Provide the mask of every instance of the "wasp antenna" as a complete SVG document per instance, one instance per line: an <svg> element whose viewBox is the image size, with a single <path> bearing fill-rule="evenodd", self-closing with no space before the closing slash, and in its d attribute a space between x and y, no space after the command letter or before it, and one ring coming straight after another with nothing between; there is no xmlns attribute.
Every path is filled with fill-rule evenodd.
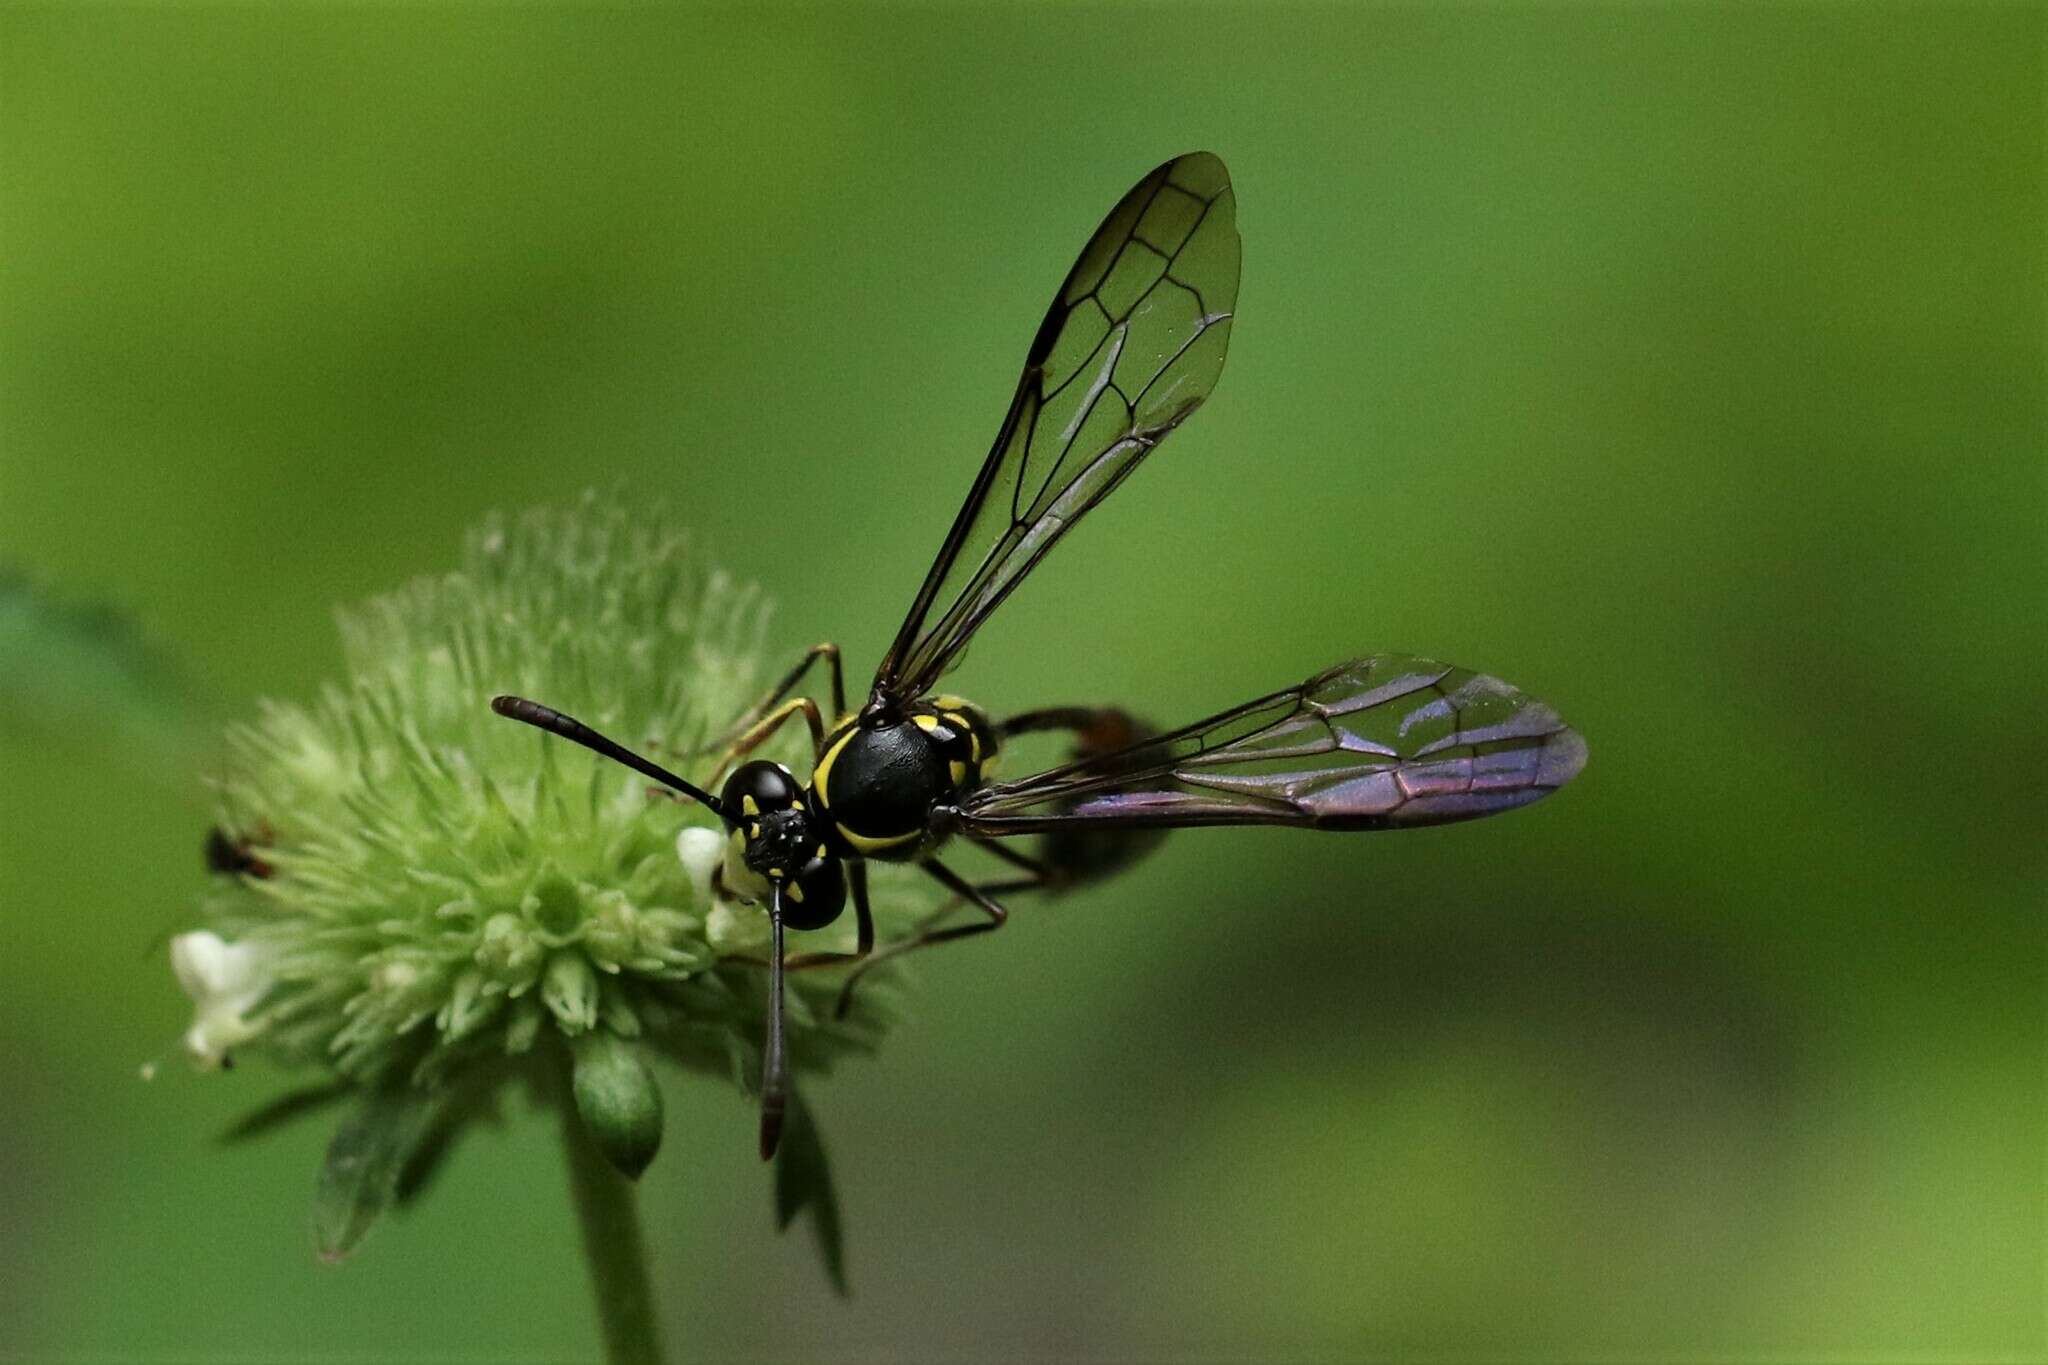
<svg viewBox="0 0 2048 1365"><path fill-rule="evenodd" d="M501 694L492 699L491 708L498 714L551 732L614 760L702 804L722 818L726 815L721 803L711 795L648 759L629 750L570 716L523 697Z"/></svg>
<svg viewBox="0 0 2048 1365"><path fill-rule="evenodd" d="M777 885L772 888L769 906L771 933L766 1040L763 1053L759 1145L761 1158L765 1161L774 1157L780 1138L788 1099L788 1077L784 1037L783 982L784 928L782 918L782 887Z"/></svg>

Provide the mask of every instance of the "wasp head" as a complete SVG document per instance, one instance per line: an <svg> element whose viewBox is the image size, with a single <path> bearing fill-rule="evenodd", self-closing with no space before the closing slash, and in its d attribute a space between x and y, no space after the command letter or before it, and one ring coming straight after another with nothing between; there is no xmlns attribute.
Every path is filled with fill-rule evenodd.
<svg viewBox="0 0 2048 1365"><path fill-rule="evenodd" d="M828 850L799 785L786 768L768 761L751 761L736 768L725 784L720 798L728 826L739 846L740 861L750 878L726 877L727 886L752 888L752 899L764 899L780 887L783 923L794 929L821 928L835 920L843 907L846 886L839 858Z"/></svg>

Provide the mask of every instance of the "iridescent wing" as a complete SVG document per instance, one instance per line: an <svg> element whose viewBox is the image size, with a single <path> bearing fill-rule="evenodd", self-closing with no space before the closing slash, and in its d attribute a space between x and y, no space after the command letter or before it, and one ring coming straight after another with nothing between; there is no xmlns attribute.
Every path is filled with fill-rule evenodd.
<svg viewBox="0 0 2048 1365"><path fill-rule="evenodd" d="M1117 485L1214 390L1223 366L1239 275L1239 241L1228 173L1217 156L1193 152L1156 168L1124 196L1091 238L1061 287L1031 345L1017 390L998 436L876 676L874 696L898 706L931 689L987 617L1068 529Z"/></svg>
<svg viewBox="0 0 2048 1365"><path fill-rule="evenodd" d="M1341 664L1294 686L1119 752L1071 763L1025 779L982 787L940 818L973 835L1009 835L1088 826L1165 827L1270 824L1349 830L1419 826L1479 817L1535 801L1569 781L1585 765L1585 742L1547 705L1486 674L1410 656L1376 655Z"/></svg>

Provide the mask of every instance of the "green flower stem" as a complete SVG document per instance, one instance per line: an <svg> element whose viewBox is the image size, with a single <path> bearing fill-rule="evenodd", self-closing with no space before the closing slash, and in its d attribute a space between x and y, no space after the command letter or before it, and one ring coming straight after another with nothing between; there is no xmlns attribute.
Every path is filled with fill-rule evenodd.
<svg viewBox="0 0 2048 1365"><path fill-rule="evenodd" d="M636 1186L616 1172L589 1133L565 1085L560 1108L564 1144L582 1240L610 1365L662 1365L663 1355L644 1238L639 1218Z"/></svg>

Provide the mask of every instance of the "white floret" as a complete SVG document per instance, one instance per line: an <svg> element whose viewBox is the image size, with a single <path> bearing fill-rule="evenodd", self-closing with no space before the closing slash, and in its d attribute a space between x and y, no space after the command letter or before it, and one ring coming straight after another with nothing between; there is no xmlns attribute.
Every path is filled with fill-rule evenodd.
<svg viewBox="0 0 2048 1365"><path fill-rule="evenodd" d="M676 841L678 857L700 902L708 903L713 899L712 878L724 856L725 839L717 830L701 826L690 826L679 831Z"/></svg>
<svg viewBox="0 0 2048 1365"><path fill-rule="evenodd" d="M230 1050L256 1036L262 1028L246 1016L273 984L267 952L255 944L229 942L206 930L174 936L170 944L171 966L180 985L195 1002L195 1018L182 1039L193 1062L203 1069L217 1069L225 1064Z"/></svg>

